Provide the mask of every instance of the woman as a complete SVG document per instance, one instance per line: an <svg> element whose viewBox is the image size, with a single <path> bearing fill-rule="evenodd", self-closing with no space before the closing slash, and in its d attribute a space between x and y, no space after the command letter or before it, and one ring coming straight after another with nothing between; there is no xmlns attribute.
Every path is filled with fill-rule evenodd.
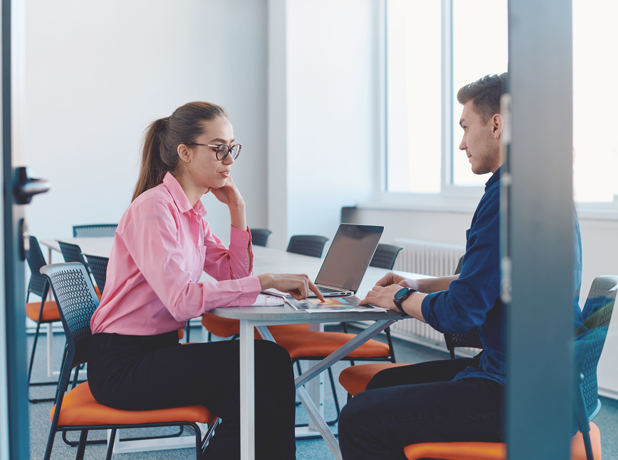
<svg viewBox="0 0 618 460"><path fill-rule="evenodd" d="M193 102L178 108L171 116L152 123L145 137L141 168L132 203L124 214L117 229L108 267L106 287L101 303L91 319L92 336L89 364L89 381L93 396L102 404L123 410L146 410L201 404L223 420L206 451L208 459L231 459L239 457L240 406L239 399L239 355L238 340L179 346L177 332L189 320L217 307L252 305L261 290L274 288L304 299L310 290L318 292L306 275L252 275L253 259L250 234L247 227L244 201L230 175L231 167L240 152L240 145L234 143L233 129L223 108L204 102ZM287 351L272 342L255 342L256 458L295 459L294 430L294 394L293 371ZM200 198L209 192L229 208L231 220L230 249L211 233ZM218 281L198 282L203 270Z"/></svg>

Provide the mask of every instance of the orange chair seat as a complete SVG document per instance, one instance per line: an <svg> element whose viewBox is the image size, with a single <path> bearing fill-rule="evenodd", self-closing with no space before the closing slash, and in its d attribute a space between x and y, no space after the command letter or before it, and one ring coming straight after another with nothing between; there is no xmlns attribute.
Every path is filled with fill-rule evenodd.
<svg viewBox="0 0 618 460"><path fill-rule="evenodd" d="M239 320L219 317L210 313L207 313L202 316L202 325L210 332L216 336L221 337L229 337L240 334L239 328L240 324ZM309 330L309 324L299 324L295 325L268 326L272 333L274 330L285 331L294 331ZM255 338L262 338L256 330Z"/></svg>
<svg viewBox="0 0 618 460"><path fill-rule="evenodd" d="M330 355L332 353L355 337L356 335L336 332L300 331L279 332L273 329L272 333L276 342L288 351L292 359L307 357L322 357ZM386 358L390 356L390 351L388 345L375 340L370 340L347 355L348 358Z"/></svg>
<svg viewBox="0 0 618 460"><path fill-rule="evenodd" d="M374 375L383 370L388 368L411 365L406 363L394 363L384 362L382 363L375 363L352 366L345 369L340 373L339 380L340 384L344 387L349 394L353 396L366 390L367 385Z"/></svg>
<svg viewBox="0 0 618 460"><path fill-rule="evenodd" d="M130 411L114 409L100 404L95 400L90 391L88 381L79 385L64 396L59 419L59 426L117 425L132 425L154 423L181 422L197 422L211 424L217 419L208 409L200 405L156 410L138 411ZM50 420L54 418L55 404L51 411Z"/></svg>
<svg viewBox="0 0 618 460"><path fill-rule="evenodd" d="M424 459L463 460L506 460L506 445L502 443L472 442L442 442L440 443L423 443L415 444L404 447L404 453L408 460ZM353 396L364 391L371 378L380 371L389 368L408 365L400 363L373 363L349 367L342 371L339 378L341 385ZM571 460L586 460L586 456L582 433L578 432L572 439L571 448ZM594 459L601 460L601 448L600 431L594 423L590 422L590 436Z"/></svg>
<svg viewBox="0 0 618 460"><path fill-rule="evenodd" d="M415 460L427 458L449 460L506 460L506 445L502 443L474 442L444 442L442 443L423 443L415 444L404 447L404 454L408 460ZM583 440L583 436L580 431L572 438L571 449L571 460L586 460L585 448ZM594 423L590 422L590 437L593 454L595 460L601 460L601 447L600 432L598 428Z"/></svg>
<svg viewBox="0 0 618 460"><path fill-rule="evenodd" d="M60 314L57 305L56 301L45 301L43 308L42 318L41 322L45 323L57 321L60 321ZM26 304L26 315L33 321L37 322L39 318L40 307L41 303L40 302L32 302Z"/></svg>

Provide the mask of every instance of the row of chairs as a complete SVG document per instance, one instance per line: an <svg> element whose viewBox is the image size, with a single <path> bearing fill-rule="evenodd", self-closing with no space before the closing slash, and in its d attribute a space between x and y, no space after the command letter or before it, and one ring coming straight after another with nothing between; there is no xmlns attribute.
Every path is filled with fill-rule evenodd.
<svg viewBox="0 0 618 460"><path fill-rule="evenodd" d="M26 303L26 316L37 324L35 333L28 370L28 398L31 403L48 402L53 401L53 398L31 398L30 393L30 386L47 386L56 385L58 382L31 382L34 359L41 326L48 325L47 333L52 334L51 324L61 320L56 301L52 300L47 300L49 292L49 285L45 277L39 271L46 263L38 241L35 237L30 236L30 249L27 253L27 262L31 271L31 275L27 290ZM118 224L92 224L90 225L78 225L73 227L73 237L112 237ZM78 246L60 243L63 256L67 262L72 261L85 263L81 251ZM99 269L101 263L92 258L89 265L94 275L98 276L96 291L100 298L104 286L105 272ZM38 296L42 300L39 302L28 302L31 294ZM48 347L48 364L52 361L51 350Z"/></svg>
<svg viewBox="0 0 618 460"><path fill-rule="evenodd" d="M320 258L322 255L325 244L329 239L325 237L317 235L296 235L291 237L287 248L287 252L295 253ZM378 244L377 248L371 261L369 266L379 268L392 269L399 253L403 249L397 245L383 244ZM272 232L267 229L251 229L251 236L253 245L260 246L266 246L268 238Z"/></svg>

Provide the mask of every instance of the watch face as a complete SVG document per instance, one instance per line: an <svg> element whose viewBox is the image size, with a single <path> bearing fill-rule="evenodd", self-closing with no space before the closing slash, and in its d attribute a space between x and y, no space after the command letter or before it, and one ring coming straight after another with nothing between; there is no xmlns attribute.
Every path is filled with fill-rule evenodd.
<svg viewBox="0 0 618 460"><path fill-rule="evenodd" d="M400 289L395 295L395 298L398 299L399 299L405 296L405 295L409 290L409 289L404 287L405 288Z"/></svg>

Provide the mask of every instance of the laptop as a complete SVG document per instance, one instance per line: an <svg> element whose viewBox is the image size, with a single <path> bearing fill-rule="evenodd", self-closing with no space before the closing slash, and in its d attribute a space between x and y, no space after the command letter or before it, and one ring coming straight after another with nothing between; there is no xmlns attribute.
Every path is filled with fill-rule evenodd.
<svg viewBox="0 0 618 460"><path fill-rule="evenodd" d="M314 283L324 297L337 297L354 295L357 291L374 254L383 231L384 226L341 224L336 234ZM317 297L312 292L310 297Z"/></svg>

